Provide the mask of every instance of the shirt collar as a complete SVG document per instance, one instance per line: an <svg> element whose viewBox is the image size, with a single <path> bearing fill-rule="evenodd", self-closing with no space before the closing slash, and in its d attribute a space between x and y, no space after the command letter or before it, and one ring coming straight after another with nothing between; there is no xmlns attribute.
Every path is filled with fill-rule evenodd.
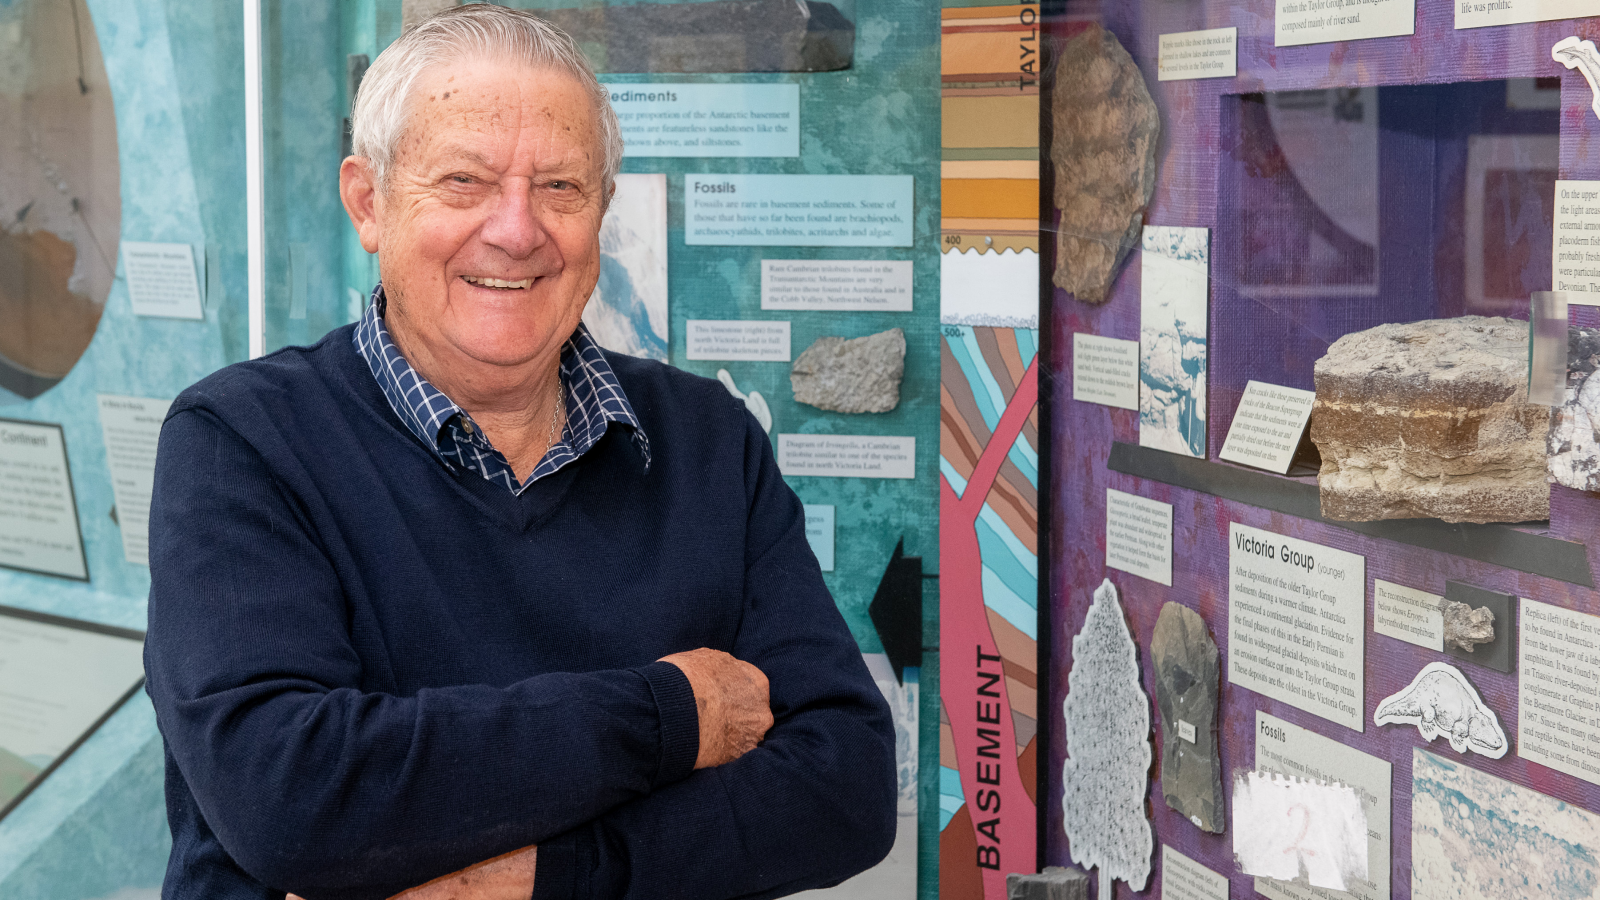
<svg viewBox="0 0 1600 900"><path fill-rule="evenodd" d="M393 342L385 324L386 297L381 283L373 289L367 310L353 332L353 341L395 414L407 429L445 461L477 470L488 479L505 481L514 493L582 456L600 440L612 422L627 426L648 470L651 459L649 441L611 366L606 362L601 349L581 323L561 349L560 377L565 391L567 420L565 430L526 482L517 486L500 454L490 446L479 428L446 427L472 421L469 415L415 370ZM472 448L455 447L464 430L488 454L474 454ZM506 472L493 471L495 458Z"/></svg>

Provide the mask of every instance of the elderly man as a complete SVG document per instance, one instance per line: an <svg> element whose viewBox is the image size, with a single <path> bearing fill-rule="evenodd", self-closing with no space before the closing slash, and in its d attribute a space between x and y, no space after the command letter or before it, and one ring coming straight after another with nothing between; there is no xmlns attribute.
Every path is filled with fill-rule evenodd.
<svg viewBox="0 0 1600 900"><path fill-rule="evenodd" d="M598 232L621 154L618 126L603 91L570 40L527 14L478 4L445 12L410 31L375 61L354 108L355 155L341 169L342 198L365 247L378 254L382 281L364 318L306 346L221 370L180 395L163 426L152 509L148 685L166 745L167 805L174 840L164 898L207 898L558 897L770 897L837 882L885 856L894 832L893 734L887 710L826 590L804 535L802 506L781 479L762 429L718 383L597 348L579 322L600 270Z"/></svg>

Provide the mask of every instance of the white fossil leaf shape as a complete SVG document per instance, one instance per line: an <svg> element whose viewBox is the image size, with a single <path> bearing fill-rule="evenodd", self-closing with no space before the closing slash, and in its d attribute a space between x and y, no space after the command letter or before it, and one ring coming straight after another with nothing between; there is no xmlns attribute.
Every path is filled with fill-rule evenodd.
<svg viewBox="0 0 1600 900"><path fill-rule="evenodd" d="M1575 69L1583 75L1590 85L1593 97L1590 108L1600 117L1600 53L1592 40L1582 40L1577 36L1570 36L1553 45L1551 53L1552 58L1569 69Z"/></svg>
<svg viewBox="0 0 1600 900"><path fill-rule="evenodd" d="M1415 726L1425 739L1431 742L1439 736L1445 736L1453 749L1460 753L1474 752L1492 758L1504 757L1509 748L1509 742L1495 714L1481 699L1462 672L1447 663L1433 662L1424 667L1406 688L1380 702L1373 715L1376 725L1406 724Z"/></svg>
<svg viewBox="0 0 1600 900"><path fill-rule="evenodd" d="M768 405L763 396L757 391L752 391L747 394L740 391L730 373L725 369L719 369L715 375L732 396L743 401L746 407L763 427L764 431L770 434L773 423L773 418Z"/></svg>

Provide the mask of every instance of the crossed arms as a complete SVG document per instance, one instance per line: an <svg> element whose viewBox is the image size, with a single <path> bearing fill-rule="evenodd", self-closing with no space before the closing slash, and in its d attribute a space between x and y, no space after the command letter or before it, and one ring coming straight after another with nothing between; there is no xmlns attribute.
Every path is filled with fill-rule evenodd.
<svg viewBox="0 0 1600 900"><path fill-rule="evenodd" d="M237 869L259 884L314 900L385 898L453 873L486 885L492 875L540 897L769 897L833 883L882 859L894 837L893 737L886 709L825 590L810 560L804 555L803 515L766 456L750 473L751 518L778 523L751 552L738 634L724 656L702 648L629 668L536 674L502 687L462 684L398 695L362 689L363 664L352 645L353 621L318 529L248 443L204 409L177 412L164 429L153 512L151 622L147 653L149 687L167 745L195 808ZM160 535L204 535L182 547ZM770 677L770 700L756 689Z"/></svg>

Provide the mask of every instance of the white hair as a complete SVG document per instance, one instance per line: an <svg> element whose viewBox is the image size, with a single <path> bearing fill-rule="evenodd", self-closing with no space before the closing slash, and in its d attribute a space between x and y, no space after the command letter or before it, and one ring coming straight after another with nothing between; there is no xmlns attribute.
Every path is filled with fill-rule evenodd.
<svg viewBox="0 0 1600 900"><path fill-rule="evenodd" d="M577 80L592 97L604 152L603 193L608 200L624 152L620 126L605 88L599 83L582 52L567 33L528 12L481 3L447 9L415 25L381 53L365 74L353 103L351 122L353 154L368 159L378 183L384 187L407 126L412 88L419 75L430 67L473 57L505 59L568 74Z"/></svg>

